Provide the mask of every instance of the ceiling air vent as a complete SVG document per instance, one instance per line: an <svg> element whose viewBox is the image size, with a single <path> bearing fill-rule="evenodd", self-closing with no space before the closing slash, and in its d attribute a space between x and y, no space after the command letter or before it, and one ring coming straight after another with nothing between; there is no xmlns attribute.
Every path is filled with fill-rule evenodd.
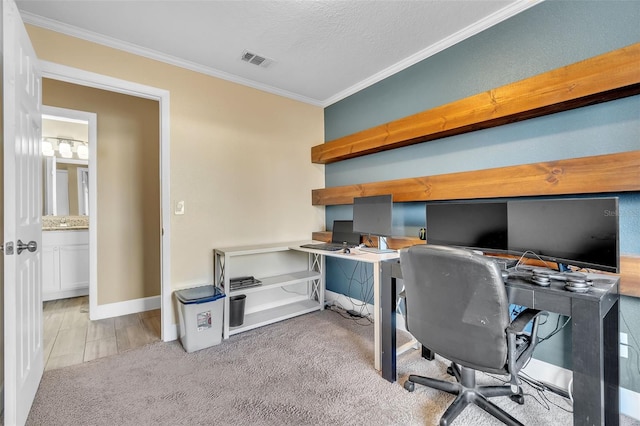
<svg viewBox="0 0 640 426"><path fill-rule="evenodd" d="M269 66L273 61L273 60L256 54L245 50L242 54L241 58L242 60L251 64L265 68Z"/></svg>

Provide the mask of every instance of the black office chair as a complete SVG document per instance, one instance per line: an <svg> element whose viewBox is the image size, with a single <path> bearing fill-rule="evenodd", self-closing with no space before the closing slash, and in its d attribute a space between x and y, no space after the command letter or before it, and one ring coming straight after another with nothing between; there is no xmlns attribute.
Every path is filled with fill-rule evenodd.
<svg viewBox="0 0 640 426"><path fill-rule="evenodd" d="M527 308L512 322L509 313L509 304L500 269L493 260L464 249L426 244L413 246L400 251L401 266L406 294L406 309L408 330L422 345L452 362L447 372L456 377L457 383L414 375L410 375L404 386L408 391L413 391L416 383L457 395L440 420L440 425L449 425L467 405L473 403L508 425L522 425L515 418L491 402L487 398L507 395L520 404L524 403L523 393L517 377L518 372L530 358L538 340L537 333L541 311ZM475 370L497 374L510 375L509 383L499 386L476 386ZM533 323L530 335L524 329L532 319Z"/></svg>

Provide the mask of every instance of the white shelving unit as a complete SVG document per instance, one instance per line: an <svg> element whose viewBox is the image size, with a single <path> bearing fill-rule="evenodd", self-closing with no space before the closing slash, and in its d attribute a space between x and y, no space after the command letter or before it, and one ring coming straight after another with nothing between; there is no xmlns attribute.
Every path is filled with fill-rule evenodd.
<svg viewBox="0 0 640 426"><path fill-rule="evenodd" d="M214 283L225 292L224 311L223 338L227 339L232 335L310 312L324 309L324 257L289 249L300 244L299 242L233 247L214 249ZM229 328L230 298L241 294L246 295L244 320L242 325ZM239 276L252 276L262 282L261 286L230 290L229 283L231 279Z"/></svg>

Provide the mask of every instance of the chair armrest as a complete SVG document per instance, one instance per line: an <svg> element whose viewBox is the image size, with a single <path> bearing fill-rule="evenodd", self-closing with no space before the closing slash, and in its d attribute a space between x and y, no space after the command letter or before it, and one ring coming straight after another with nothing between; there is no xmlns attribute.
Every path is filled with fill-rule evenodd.
<svg viewBox="0 0 640 426"><path fill-rule="evenodd" d="M530 358L538 342L537 334L541 315L546 315L548 312L528 308L519 314L506 329L508 342L508 369L511 375L512 390L518 383L517 374L524 365ZM522 337L525 328L533 319L533 324L531 332L531 336L525 336L523 340L519 343L518 342Z"/></svg>
<svg viewBox="0 0 640 426"><path fill-rule="evenodd" d="M534 319L541 314L547 313L547 312L529 308L520 313L516 318L512 321L507 329L507 333L513 333L518 334L523 333L525 328L530 321Z"/></svg>

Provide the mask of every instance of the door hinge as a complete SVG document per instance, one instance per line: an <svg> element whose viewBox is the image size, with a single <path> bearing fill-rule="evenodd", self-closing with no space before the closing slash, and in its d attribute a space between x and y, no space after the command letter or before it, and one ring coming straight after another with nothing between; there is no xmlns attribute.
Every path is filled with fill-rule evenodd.
<svg viewBox="0 0 640 426"><path fill-rule="evenodd" d="M7 242L6 244L2 245L0 245L0 250L2 250L7 255L13 255L14 253L14 243L12 242Z"/></svg>

